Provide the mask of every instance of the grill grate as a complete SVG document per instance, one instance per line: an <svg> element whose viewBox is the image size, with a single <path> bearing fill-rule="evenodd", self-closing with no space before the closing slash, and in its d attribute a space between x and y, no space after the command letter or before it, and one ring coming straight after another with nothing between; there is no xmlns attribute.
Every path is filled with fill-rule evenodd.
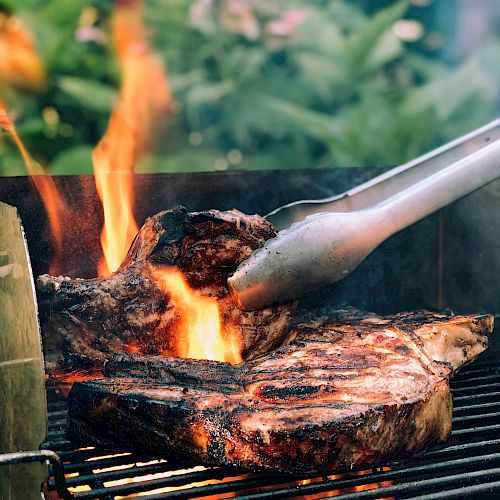
<svg viewBox="0 0 500 500"><path fill-rule="evenodd" d="M235 497L248 500L252 499L305 498L309 500L334 496L342 499L415 498L433 499L498 498L500 494L500 361L484 357L457 375L452 382L454 396L453 431L451 438L444 446L434 448L422 456L401 464L393 463L376 470L341 475L292 477L278 474L260 473L248 474L229 468L211 468L197 467L190 469L173 468L165 461L128 453L93 448L79 449L76 444L65 439L66 402L49 392L49 439L42 447L58 452L64 464L67 484L75 498L109 500L129 495L146 494L148 499L187 499L204 498L213 499ZM56 482L52 475L46 486L53 496Z"/></svg>

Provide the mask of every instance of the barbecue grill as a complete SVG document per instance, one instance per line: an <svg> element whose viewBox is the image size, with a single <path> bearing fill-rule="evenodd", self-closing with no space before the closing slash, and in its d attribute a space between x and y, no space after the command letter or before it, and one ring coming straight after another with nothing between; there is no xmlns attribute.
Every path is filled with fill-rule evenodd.
<svg viewBox="0 0 500 500"><path fill-rule="evenodd" d="M456 376L452 384L454 399L453 432L449 442L405 463L390 464L377 470L323 477L305 476L300 478L266 473L250 474L227 468L187 469L171 468L167 462L139 456L122 451L93 448L82 448L64 438L65 430L66 402L53 390L48 391L49 425L49 437L41 448L56 451L64 463L64 471L68 476L63 483L54 476L53 465L47 487L48 491L58 490L61 494L69 489L75 499L111 499L121 496L150 492L148 498L161 499L225 498L224 494L230 493L240 499L319 498L334 496L344 499L408 498L447 499L460 499L500 494L500 363L492 357L485 357L468 367Z"/></svg>
<svg viewBox="0 0 500 500"><path fill-rule="evenodd" d="M338 495L342 498L496 498L500 492L500 365L498 357L500 342L493 332L490 349L475 362L462 370L453 380L454 403L453 432L450 441L404 463L389 463L378 469L317 477L312 475L299 477L265 473L250 474L236 469L199 467L180 469L154 457L136 455L123 450L109 450L82 446L65 439L66 406L63 387L53 382L47 385L49 423L47 440L41 445L42 456L19 455L16 461L50 460L50 477L43 487L46 498L89 498L110 499L148 493L148 498L322 498ZM302 301L301 308L312 308L324 300L346 301L360 308L380 313L421 308L450 308L462 313L500 312L500 287L494 271L499 268L500 235L495 227L500 207L500 183L496 182L392 237L376 250L352 275L323 292L310 294ZM237 208L248 213L266 213L278 205L298 199L329 196L343 191L381 172L381 167L312 171L290 170L275 172L218 172L202 174L161 174L136 176L137 219L142 222L147 216L180 203L192 210ZM53 248L45 236L47 224L46 216L38 196L27 178L0 178L0 200L17 207L24 223L34 276L47 272ZM86 213L94 213L98 203L92 177L69 177L54 178L64 196ZM89 277L95 274L94 264L99 257L97 230L94 243L66 248L67 268L73 276ZM91 223L97 229L101 222L99 213Z"/></svg>

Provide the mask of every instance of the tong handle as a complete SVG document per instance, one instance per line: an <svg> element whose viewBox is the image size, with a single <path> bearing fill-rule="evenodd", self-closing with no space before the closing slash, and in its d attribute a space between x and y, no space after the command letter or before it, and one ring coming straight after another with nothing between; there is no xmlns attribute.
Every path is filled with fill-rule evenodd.
<svg viewBox="0 0 500 500"><path fill-rule="evenodd" d="M401 190L382 202L363 210L314 214L282 231L243 262L228 280L228 285L234 300L240 308L247 310L259 309L270 304L295 299L312 290L321 288L340 280L349 274L381 243L393 234L467 194L500 177L500 138L490 144L423 179Z"/></svg>
<svg viewBox="0 0 500 500"><path fill-rule="evenodd" d="M500 138L473 153L406 188L398 192L372 209L380 213L380 226L374 229L382 232L387 237L407 227L430 214L440 209L500 177Z"/></svg>
<svg viewBox="0 0 500 500"><path fill-rule="evenodd" d="M284 229L310 215L320 212L341 212L362 210L374 205L378 204L457 161L479 150L500 138L500 119L496 119L490 123L404 164L394 168L374 178L341 194L321 199L296 201L282 206L274 210L265 216L278 229Z"/></svg>

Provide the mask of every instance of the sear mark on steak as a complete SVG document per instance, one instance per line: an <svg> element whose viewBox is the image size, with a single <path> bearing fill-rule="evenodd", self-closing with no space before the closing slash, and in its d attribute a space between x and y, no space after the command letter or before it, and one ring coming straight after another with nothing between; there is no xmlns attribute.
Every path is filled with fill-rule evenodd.
<svg viewBox="0 0 500 500"><path fill-rule="evenodd" d="M126 258L118 270L109 277L90 279L73 279L43 275L38 278L37 284L46 367L51 373L57 369L72 370L99 367L115 352L124 351L146 354L175 354L176 339L173 333L178 317L175 304L160 288L152 273L156 266L174 266L182 271L191 287L203 294L215 297L219 304L223 324L241 334L243 358L261 355L280 344L289 325L293 308L291 304L250 312L240 311L234 303L227 288L226 281L242 261L276 233L271 224L258 215L248 216L235 210L224 212L213 210L191 213L181 206L148 218L134 240Z"/></svg>
<svg viewBox="0 0 500 500"><path fill-rule="evenodd" d="M295 326L286 344L261 357L233 366L226 363L116 354L105 366L105 378L75 384L69 396L69 437L87 443L123 447L149 455L165 457L173 462L236 466L251 470L269 469L289 473L326 472L379 465L391 459L405 457L421 452L431 445L446 440L450 436L452 404L448 377L462 364L471 360L488 345L486 335L492 331L493 316L447 316L426 312L410 313L381 317L345 308L315 320L303 321ZM449 352L441 347L442 342L464 347L461 356L453 347Z"/></svg>

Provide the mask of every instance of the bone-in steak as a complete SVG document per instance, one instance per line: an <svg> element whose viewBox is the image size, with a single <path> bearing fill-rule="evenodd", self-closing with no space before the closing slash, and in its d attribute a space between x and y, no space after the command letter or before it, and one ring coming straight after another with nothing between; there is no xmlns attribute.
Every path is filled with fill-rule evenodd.
<svg viewBox="0 0 500 500"><path fill-rule="evenodd" d="M222 323L242 337L242 358L261 355L281 343L291 320L292 305L284 305L252 312L242 312L235 305L227 288L227 279L241 262L276 233L272 225L259 215L249 216L235 210L224 212L215 210L191 213L180 207L173 210L161 212L147 220L136 237L125 260L117 271L109 277L92 279L72 279L45 275L38 278L37 287L41 316L43 342L46 366L49 371L56 369L71 370L99 366L115 352L124 351L148 354L176 354L175 326L180 317L175 302L159 286L153 272L160 266L173 266L182 271L190 285L201 294L215 297L218 301Z"/></svg>
<svg viewBox="0 0 500 500"><path fill-rule="evenodd" d="M448 380L453 371L485 349L493 321L491 316L451 316L422 312L380 317L347 309L296 325L287 344L260 358L235 366L217 362L119 354L106 364L104 379L75 383L69 397L69 435L77 440L109 446L117 445L154 456L163 456L173 461L237 466L252 470L271 469L286 472L321 472L376 465L393 458L411 455L448 438L451 431L452 400Z"/></svg>

